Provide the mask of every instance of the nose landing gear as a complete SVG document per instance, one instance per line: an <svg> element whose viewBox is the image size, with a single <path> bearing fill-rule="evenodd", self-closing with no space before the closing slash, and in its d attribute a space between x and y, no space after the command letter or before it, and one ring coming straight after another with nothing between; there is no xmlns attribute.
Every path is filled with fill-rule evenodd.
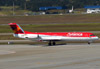
<svg viewBox="0 0 100 69"><path fill-rule="evenodd" d="M89 45L92 43L88 42Z"/></svg>
<svg viewBox="0 0 100 69"><path fill-rule="evenodd" d="M89 46L93 41L88 41Z"/></svg>

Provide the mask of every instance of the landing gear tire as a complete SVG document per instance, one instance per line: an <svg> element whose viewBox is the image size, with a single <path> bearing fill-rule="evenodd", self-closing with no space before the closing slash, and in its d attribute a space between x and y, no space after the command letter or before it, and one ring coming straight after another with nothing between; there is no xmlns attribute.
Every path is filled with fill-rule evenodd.
<svg viewBox="0 0 100 69"><path fill-rule="evenodd" d="M92 43L88 42L89 45Z"/></svg>
<svg viewBox="0 0 100 69"><path fill-rule="evenodd" d="M53 45L56 45L55 41L54 43L53 41Z"/></svg>
<svg viewBox="0 0 100 69"><path fill-rule="evenodd" d="M51 41L47 44L50 46L52 45Z"/></svg>
<svg viewBox="0 0 100 69"><path fill-rule="evenodd" d="M54 42L50 41L49 40L48 46L56 45L57 44L53 41Z"/></svg>

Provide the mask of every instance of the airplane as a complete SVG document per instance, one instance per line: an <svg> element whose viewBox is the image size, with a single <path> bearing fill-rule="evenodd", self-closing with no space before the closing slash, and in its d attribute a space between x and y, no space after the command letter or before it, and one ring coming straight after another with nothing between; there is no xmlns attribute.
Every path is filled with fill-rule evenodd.
<svg viewBox="0 0 100 69"><path fill-rule="evenodd" d="M9 23L10 26L14 32L14 37L22 38L34 41L48 41L48 45L51 46L52 45L56 45L56 42L59 41L87 41L88 43L89 44L94 41L100 39L92 33L88 32L33 32L25 31L16 23Z"/></svg>

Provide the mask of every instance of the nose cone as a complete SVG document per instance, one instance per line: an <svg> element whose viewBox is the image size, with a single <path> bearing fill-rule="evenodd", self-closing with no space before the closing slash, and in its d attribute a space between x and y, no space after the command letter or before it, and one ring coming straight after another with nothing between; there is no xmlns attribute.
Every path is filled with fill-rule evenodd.
<svg viewBox="0 0 100 69"><path fill-rule="evenodd" d="M100 38L96 36L91 38L93 40L98 40Z"/></svg>
<svg viewBox="0 0 100 69"><path fill-rule="evenodd" d="M98 40L100 38L96 36L95 39Z"/></svg>

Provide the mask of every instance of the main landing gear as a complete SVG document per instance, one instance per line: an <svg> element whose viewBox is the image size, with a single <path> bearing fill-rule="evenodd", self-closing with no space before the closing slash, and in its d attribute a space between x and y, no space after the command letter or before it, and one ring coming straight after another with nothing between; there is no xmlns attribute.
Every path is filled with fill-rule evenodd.
<svg viewBox="0 0 100 69"><path fill-rule="evenodd" d="M55 45L56 45L56 42L54 41L49 41L48 45L50 46Z"/></svg>
<svg viewBox="0 0 100 69"><path fill-rule="evenodd" d="M89 45L92 43L88 42Z"/></svg>

